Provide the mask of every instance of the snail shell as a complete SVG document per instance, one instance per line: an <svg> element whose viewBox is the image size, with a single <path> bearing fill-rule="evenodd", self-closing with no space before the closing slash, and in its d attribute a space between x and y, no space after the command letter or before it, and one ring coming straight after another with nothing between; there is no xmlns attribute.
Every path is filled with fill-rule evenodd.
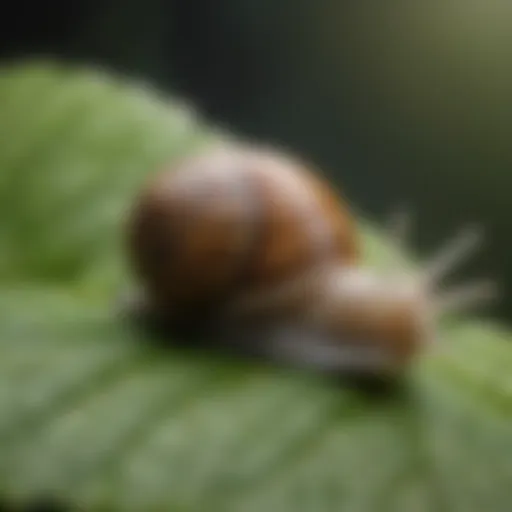
<svg viewBox="0 0 512 512"><path fill-rule="evenodd" d="M157 306L171 312L196 311L220 307L221 304L235 303L240 296L255 296L290 282L329 262L353 264L359 257L359 248L355 226L350 214L333 191L319 176L291 157L254 147L223 147L214 148L186 159L154 175L139 197L134 209L129 228L129 247L133 267L147 294Z"/></svg>

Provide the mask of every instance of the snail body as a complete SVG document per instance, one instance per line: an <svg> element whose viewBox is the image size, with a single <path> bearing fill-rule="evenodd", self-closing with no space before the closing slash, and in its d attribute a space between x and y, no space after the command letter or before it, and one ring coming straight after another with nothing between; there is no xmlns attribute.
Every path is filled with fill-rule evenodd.
<svg viewBox="0 0 512 512"><path fill-rule="evenodd" d="M215 148L193 156L153 176L138 198L129 225L129 256L141 290L138 308L157 317L178 322L184 318L193 318L192 322L205 326L228 344L241 345L253 353L326 370L382 373L399 369L423 346L433 341L436 321L442 303L446 306L447 299L439 300L433 292L440 276L478 241L472 232L458 240L419 277L403 271L385 276L363 266L356 224L347 206L318 175L296 159L284 154L255 147L233 145ZM481 286L471 290L452 295L451 306L463 303L469 297L482 297Z"/></svg>

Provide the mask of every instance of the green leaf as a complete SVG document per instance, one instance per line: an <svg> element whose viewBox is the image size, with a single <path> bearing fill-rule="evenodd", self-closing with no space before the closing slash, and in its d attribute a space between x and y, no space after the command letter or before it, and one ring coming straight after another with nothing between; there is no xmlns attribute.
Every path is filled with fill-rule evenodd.
<svg viewBox="0 0 512 512"><path fill-rule="evenodd" d="M96 511L270 511L480 511L507 512L512 502L512 354L510 333L501 327L470 318L445 326L443 345L418 359L406 376L404 390L380 401L318 375L232 359L224 355L157 345L127 325L114 314L114 297L129 277L124 269L122 242L124 212L148 172L220 136L173 103L141 85L128 84L104 73L38 62L3 68L0 77L0 232L0 502L13 506L51 498L66 509ZM368 262L381 264L396 254L371 228L364 228Z"/></svg>

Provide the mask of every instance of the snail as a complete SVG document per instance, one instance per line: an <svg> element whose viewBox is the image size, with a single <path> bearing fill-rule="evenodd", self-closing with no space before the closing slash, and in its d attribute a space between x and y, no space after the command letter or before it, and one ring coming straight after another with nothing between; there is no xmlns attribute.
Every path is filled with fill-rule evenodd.
<svg viewBox="0 0 512 512"><path fill-rule="evenodd" d="M191 156L152 176L136 200L128 226L128 255L140 289L131 304L137 315L167 320L169 325L188 319L222 342L264 357L326 371L362 374L395 374L421 349L437 341L439 319L446 312L464 309L495 296L493 283L481 282L445 291L440 285L444 277L481 242L479 234L473 229L465 230L417 273L398 269L380 271L364 266L357 224L344 200L319 174L290 154L253 145L223 144ZM398 245L404 245L406 240L406 221L396 222L392 235Z"/></svg>

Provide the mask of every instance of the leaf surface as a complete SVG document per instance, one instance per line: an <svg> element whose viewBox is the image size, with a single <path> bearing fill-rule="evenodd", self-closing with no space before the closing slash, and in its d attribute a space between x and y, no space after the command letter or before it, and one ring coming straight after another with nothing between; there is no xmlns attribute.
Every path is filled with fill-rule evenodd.
<svg viewBox="0 0 512 512"><path fill-rule="evenodd" d="M379 402L319 376L237 360L218 354L158 346L124 323L114 312L114 298L127 279L122 254L123 218L134 194L149 172L220 136L175 104L140 85L129 84L98 71L71 69L47 61L4 68L0 74L0 308L0 499L7 504L27 504L50 496L66 509L98 511L342 511L434 512L509 511L512 501L512 352L509 332L499 326L464 318L445 327L442 349L425 355L410 369L404 392ZM380 263L390 256L385 241L368 229L365 241L368 262Z"/></svg>

